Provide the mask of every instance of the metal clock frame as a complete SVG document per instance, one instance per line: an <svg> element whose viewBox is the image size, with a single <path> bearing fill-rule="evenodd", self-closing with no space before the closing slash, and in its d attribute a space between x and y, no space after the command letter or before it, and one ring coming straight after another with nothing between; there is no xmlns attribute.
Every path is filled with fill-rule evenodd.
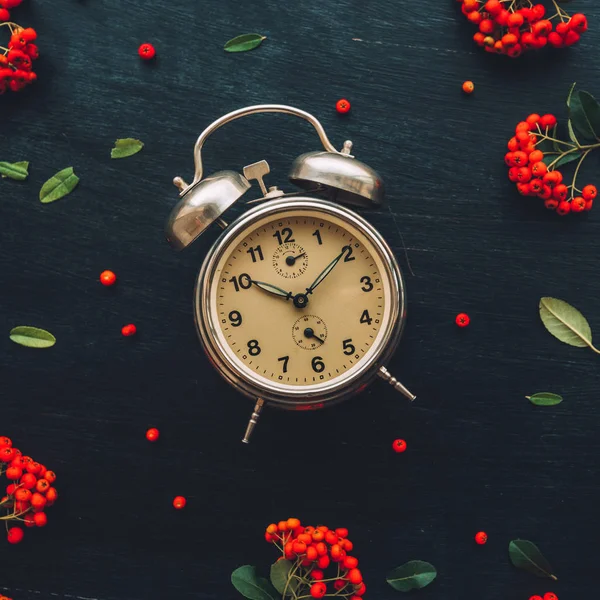
<svg viewBox="0 0 600 600"><path fill-rule="evenodd" d="M230 224L213 245L205 259L196 281L194 296L194 312L196 328L206 353L221 375L234 387L246 396L259 400L255 409L256 419L265 401L286 409L319 407L326 404L332 404L364 389L369 382L379 374L412 400L414 396L392 377L382 365L389 359L397 347L403 330L406 317L406 295L404 281L398 264L390 248L377 230L359 215L346 208L328 201L315 198L297 196L269 201L247 212ZM270 385L253 380L232 361L221 346L217 335L218 323L214 323L210 305L210 290L215 281L215 270L225 251L230 248L231 242L243 232L251 230L252 225L265 217L284 217L286 212L302 210L319 210L325 215L336 217L358 228L372 243L382 260L391 288L391 297L385 300L390 303L390 316L386 328L372 357L359 369L347 378L339 377L337 381L324 383L316 391L307 393L300 385L297 390L278 391L276 382Z"/></svg>

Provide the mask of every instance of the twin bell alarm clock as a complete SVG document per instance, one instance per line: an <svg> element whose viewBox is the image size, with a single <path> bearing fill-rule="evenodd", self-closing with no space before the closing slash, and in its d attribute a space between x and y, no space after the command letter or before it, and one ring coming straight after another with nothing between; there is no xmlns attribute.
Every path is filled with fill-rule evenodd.
<svg viewBox="0 0 600 600"><path fill-rule="evenodd" d="M313 115L288 105L252 105L222 116L204 130L194 146L195 177L189 186L178 176L173 181L180 191L180 200L172 210L166 226L166 239L177 251L189 246L214 223L223 229L201 266L194 289L195 324L206 354L221 376L240 392L256 401L243 441L248 443L265 403L292 410L315 409L331 405L361 391L378 375L412 401L415 397L384 367L397 346L405 323L406 309L405 287L401 271L392 251L377 230L347 205L365 209L383 204L384 187L378 173L352 156L352 142L346 141L339 152L330 142L320 122ZM208 137L226 123L256 113L280 113L300 117L313 125L324 149L303 154L293 161L288 180L304 191L287 193L275 186L267 187L263 179L271 170L265 160L244 167L243 174L226 169L204 177L201 151ZM257 182L263 196L247 203L255 205L229 225L222 216L250 190L252 180Z"/></svg>

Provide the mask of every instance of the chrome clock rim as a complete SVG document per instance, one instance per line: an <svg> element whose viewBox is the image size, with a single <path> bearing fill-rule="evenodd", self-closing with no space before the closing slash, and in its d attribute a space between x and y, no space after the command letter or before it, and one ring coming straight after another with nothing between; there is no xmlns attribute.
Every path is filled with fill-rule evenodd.
<svg viewBox="0 0 600 600"><path fill-rule="evenodd" d="M328 201L308 197L296 196L271 201L246 212L230 225L211 247L197 278L194 293L194 315L197 332L207 355L222 377L243 394L254 399L259 398L286 409L319 407L332 404L361 391L369 384L397 347L404 327L406 316L406 294L404 282L399 266L389 246L374 227L354 211ZM251 230L253 224L266 217L285 217L285 213L296 210L319 211L324 215L336 217L360 230L369 240L379 254L391 286L390 298L385 298L390 304L390 316L377 348L369 359L363 359L364 363L353 375L310 386L313 391L307 391L306 386L283 390L281 386L274 382L267 384L250 376L230 360L217 335L219 324L214 322L210 296L211 286L215 279L215 271L223 254L229 249L232 241L245 231Z"/></svg>

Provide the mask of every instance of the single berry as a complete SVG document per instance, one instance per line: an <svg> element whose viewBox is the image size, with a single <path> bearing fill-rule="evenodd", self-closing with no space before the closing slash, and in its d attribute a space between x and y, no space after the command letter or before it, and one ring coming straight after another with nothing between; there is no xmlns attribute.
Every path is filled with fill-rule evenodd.
<svg viewBox="0 0 600 600"><path fill-rule="evenodd" d="M544 593L543 600L558 600L558 596L555 594L551 592Z"/></svg>
<svg viewBox="0 0 600 600"><path fill-rule="evenodd" d="M133 324L130 324L123 326L121 331L122 335L126 337L130 337L136 334L137 330L136 326Z"/></svg>
<svg viewBox="0 0 600 600"><path fill-rule="evenodd" d="M560 201L558 206L556 210L557 214L563 216L569 213L571 209L571 207L570 203L565 200L561 200L563 201Z"/></svg>
<svg viewBox="0 0 600 600"><path fill-rule="evenodd" d="M585 200L591 200L595 198L597 194L597 188L593 185L587 185L583 188L582 193L582 195Z"/></svg>
<svg viewBox="0 0 600 600"><path fill-rule="evenodd" d="M324 577L324 573L322 570L318 569L313 569L310 571L310 575L314 580L318 581L323 579Z"/></svg>
<svg viewBox="0 0 600 600"><path fill-rule="evenodd" d="M114 285L116 281L116 277L115 273L109 270L104 270L100 275L100 282L105 286L110 286Z"/></svg>
<svg viewBox="0 0 600 600"><path fill-rule="evenodd" d="M292 530L298 527L300 527L301 523L299 519L295 518L288 518L286 522L289 530Z"/></svg>
<svg viewBox="0 0 600 600"><path fill-rule="evenodd" d="M544 599L540 596L538 595L534 595L530 597L529 600L542 600Z"/></svg>
<svg viewBox="0 0 600 600"><path fill-rule="evenodd" d="M327 589L325 584L321 582L317 582L312 585L310 589L310 593L313 598L319 599L325 596Z"/></svg>
<svg viewBox="0 0 600 600"><path fill-rule="evenodd" d="M349 571L347 576L350 582L355 585L359 585L362 581L362 575L359 569L355 568L354 568Z"/></svg>
<svg viewBox="0 0 600 600"><path fill-rule="evenodd" d="M586 211L590 211L592 209L593 205L593 199L591 199L586 201L585 209Z"/></svg>
<svg viewBox="0 0 600 600"><path fill-rule="evenodd" d="M392 445L393 448L396 453L402 453L407 449L407 445L405 441L402 439L395 439Z"/></svg>
<svg viewBox="0 0 600 600"><path fill-rule="evenodd" d="M149 60L153 59L156 55L156 51L152 44L148 43L145 43L139 46L138 55L144 60Z"/></svg>
<svg viewBox="0 0 600 600"><path fill-rule="evenodd" d="M462 89L465 94L472 94L474 90L474 84L473 82L468 80L469 81L465 81L462 85Z"/></svg>
<svg viewBox="0 0 600 600"><path fill-rule="evenodd" d="M33 520L36 526L39 527L44 527L47 523L47 515L43 512L38 512L33 515Z"/></svg>
<svg viewBox="0 0 600 600"><path fill-rule="evenodd" d="M583 199L585 198L579 197L575 197L571 202L571 211L574 212L582 212L585 210L586 204L586 200Z"/></svg>
<svg viewBox="0 0 600 600"><path fill-rule="evenodd" d="M349 101L345 99L341 99L337 101L336 106L336 111L341 114L344 114L349 112L351 107L351 105Z"/></svg>
<svg viewBox="0 0 600 600"><path fill-rule="evenodd" d="M24 534L23 530L19 527L13 527L8 530L7 537L9 543L13 544L17 544L21 542L23 538Z"/></svg>
<svg viewBox="0 0 600 600"><path fill-rule="evenodd" d="M470 317L465 313L459 313L455 318L455 322L457 326L462 328L467 327L470 323Z"/></svg>
<svg viewBox="0 0 600 600"><path fill-rule="evenodd" d="M559 201L554 198L548 198L550 199L546 199L544 203L546 208L550 210L556 210L559 204Z"/></svg>
<svg viewBox="0 0 600 600"><path fill-rule="evenodd" d="M155 442L159 439L160 433L158 429L154 428L151 428L147 430L146 435L146 439L151 442Z"/></svg>
<svg viewBox="0 0 600 600"><path fill-rule="evenodd" d="M187 502L185 497L181 496L176 496L173 501L173 505L175 509L179 510L183 509L186 505Z"/></svg>
<svg viewBox="0 0 600 600"><path fill-rule="evenodd" d="M479 531L475 536L475 540L477 544L482 545L486 544L488 537L486 533L482 531Z"/></svg>

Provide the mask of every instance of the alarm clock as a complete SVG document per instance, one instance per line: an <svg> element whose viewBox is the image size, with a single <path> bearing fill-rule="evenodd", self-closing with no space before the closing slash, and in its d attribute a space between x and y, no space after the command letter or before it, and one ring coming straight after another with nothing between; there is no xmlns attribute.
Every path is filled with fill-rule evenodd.
<svg viewBox="0 0 600 600"><path fill-rule="evenodd" d="M406 317L406 295L402 273L392 251L376 229L348 206L366 209L383 203L384 187L378 173L352 156L352 142L346 141L339 152L330 142L320 122L311 114L290 106L269 104L245 107L220 117L203 131L194 146L195 176L190 185L177 176L173 181L180 191L180 200L170 213L166 226L166 238L175 250L186 248L214 223L224 230L209 251L198 273L194 293L195 325L206 354L221 376L240 392L256 401L242 442L248 443L265 404L293 410L311 410L331 405L364 390L378 375L411 401L416 397L384 367L399 343ZM287 193L275 186L266 187L264 179L271 169L264 159L243 168L243 174L228 169L203 177L202 147L210 135L228 122L256 113L282 113L306 119L315 129L324 149L300 155L292 164L288 180L304 191ZM263 196L247 203L254 205L229 225L223 219L224 213L250 190L252 180L257 182Z"/></svg>

